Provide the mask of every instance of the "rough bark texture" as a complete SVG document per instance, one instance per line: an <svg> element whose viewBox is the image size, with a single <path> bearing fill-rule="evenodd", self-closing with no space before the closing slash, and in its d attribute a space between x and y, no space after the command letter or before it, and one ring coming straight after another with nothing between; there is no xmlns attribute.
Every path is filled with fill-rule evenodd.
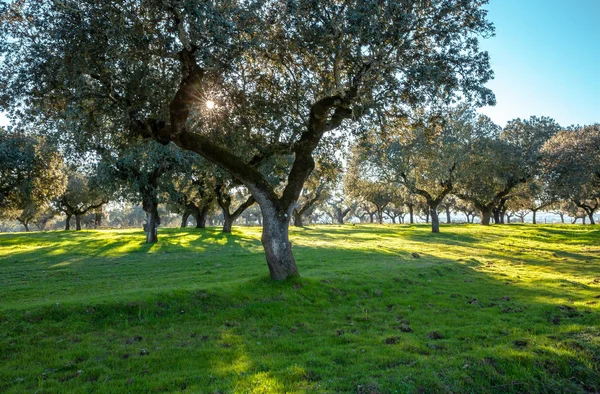
<svg viewBox="0 0 600 394"><path fill-rule="evenodd" d="M76 230L78 231L82 229L81 224L81 215L77 214L75 215L76 225Z"/></svg>
<svg viewBox="0 0 600 394"><path fill-rule="evenodd" d="M593 216L593 212L589 213L588 215L590 222L590 224L594 225L595 223L594 217Z"/></svg>
<svg viewBox="0 0 600 394"><path fill-rule="evenodd" d="M490 225L490 222L492 214L492 208L490 207L482 207L480 208L481 212L481 225Z"/></svg>
<svg viewBox="0 0 600 394"><path fill-rule="evenodd" d="M72 215L67 214L66 216L65 229L66 231L70 230L70 223L72 216Z"/></svg>
<svg viewBox="0 0 600 394"><path fill-rule="evenodd" d="M146 236L146 243L155 243L158 241L157 232L157 228L160 223L160 219L158 215L157 209L153 209L147 213Z"/></svg>
<svg viewBox="0 0 600 394"><path fill-rule="evenodd" d="M291 209L289 213L279 209L272 204L265 203L259 204L263 217L263 231L261 240L265 250L267 263L272 280L283 280L293 276L298 276L298 270L292 252L292 246L289 240L288 233Z"/></svg>
<svg viewBox="0 0 600 394"><path fill-rule="evenodd" d="M537 224L536 219L537 210L532 210L532 222L533 224Z"/></svg>
<svg viewBox="0 0 600 394"><path fill-rule="evenodd" d="M430 211L432 228L432 232L435 233L439 233L440 231L440 227L439 218L437 210L437 207L430 207Z"/></svg>
<svg viewBox="0 0 600 394"><path fill-rule="evenodd" d="M413 204L408 204L410 205L407 205L409 209L409 212L410 224L414 224L414 208Z"/></svg>

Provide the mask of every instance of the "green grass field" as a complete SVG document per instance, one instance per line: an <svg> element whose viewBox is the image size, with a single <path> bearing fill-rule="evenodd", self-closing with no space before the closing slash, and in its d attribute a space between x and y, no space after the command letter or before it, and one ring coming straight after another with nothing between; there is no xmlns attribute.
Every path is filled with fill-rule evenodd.
<svg viewBox="0 0 600 394"><path fill-rule="evenodd" d="M145 393L165 392L248 393L392 393L396 392L567 393L600 392L600 226L514 225L485 227L474 225L442 226L441 234L432 234L427 226L313 226L290 232L301 278L281 283L269 281L258 228L234 228L233 235L224 235L217 229L163 229L157 245L144 245L141 230L0 234L0 392L17 393Z"/></svg>

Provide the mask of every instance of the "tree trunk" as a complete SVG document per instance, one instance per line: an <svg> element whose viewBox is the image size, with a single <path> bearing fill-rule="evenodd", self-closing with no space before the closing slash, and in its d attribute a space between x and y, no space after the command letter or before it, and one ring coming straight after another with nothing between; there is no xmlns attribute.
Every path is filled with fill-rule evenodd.
<svg viewBox="0 0 600 394"><path fill-rule="evenodd" d="M66 217L65 231L71 230L70 229L70 223L72 215L67 214Z"/></svg>
<svg viewBox="0 0 600 394"><path fill-rule="evenodd" d="M383 224L383 211L378 206L377 211L378 223L381 224Z"/></svg>
<svg viewBox="0 0 600 394"><path fill-rule="evenodd" d="M294 222L294 226L299 227L304 227L303 222L302 214L300 213L296 210L293 211Z"/></svg>
<svg viewBox="0 0 600 394"><path fill-rule="evenodd" d="M499 224L501 223L500 216L500 210L498 209L493 209L492 211L493 213L494 223Z"/></svg>
<svg viewBox="0 0 600 394"><path fill-rule="evenodd" d="M194 217L196 221L196 228L205 228L206 226L207 217L209 209L208 204L201 209L196 213L195 212Z"/></svg>
<svg viewBox="0 0 600 394"><path fill-rule="evenodd" d="M233 219L230 213L225 209L223 209L223 227L222 232L225 233L231 233L232 229Z"/></svg>
<svg viewBox="0 0 600 394"><path fill-rule="evenodd" d="M182 215L181 229L187 227L187 223L191 212L190 212L186 210Z"/></svg>
<svg viewBox="0 0 600 394"><path fill-rule="evenodd" d="M561 224L562 223L564 224L565 222L564 215L562 212L560 213L559 214L561 220Z"/></svg>
<svg viewBox="0 0 600 394"><path fill-rule="evenodd" d="M80 231L81 229L81 216L80 214L76 214L75 216L76 224L76 231Z"/></svg>
<svg viewBox="0 0 600 394"><path fill-rule="evenodd" d="M488 207L487 207L480 209L481 213L481 225L487 226L490 225L490 222L492 214L492 208Z"/></svg>
<svg viewBox="0 0 600 394"><path fill-rule="evenodd" d="M396 217L395 216L391 216L392 222L394 224L396 224Z"/></svg>
<svg viewBox="0 0 600 394"><path fill-rule="evenodd" d="M594 225L595 223L594 217L593 216L593 212L590 212L588 215L590 222L590 224Z"/></svg>
<svg viewBox="0 0 600 394"><path fill-rule="evenodd" d="M511 216L510 215L506 215L506 221L509 225L511 223L510 220L511 220Z"/></svg>
<svg viewBox="0 0 600 394"><path fill-rule="evenodd" d="M408 205L409 211L410 224L414 224L414 212L413 205L411 204Z"/></svg>
<svg viewBox="0 0 600 394"><path fill-rule="evenodd" d="M430 206L430 210L432 229L432 233L439 233L440 231L440 227L439 218L437 210L437 207Z"/></svg>
<svg viewBox="0 0 600 394"><path fill-rule="evenodd" d="M99 212L95 212L94 225L94 226L96 229L100 227L101 227L102 223L102 213L101 211Z"/></svg>
<svg viewBox="0 0 600 394"><path fill-rule="evenodd" d="M448 206L445 207L446 215L446 219L448 224L452 223L451 222L451 214L450 207Z"/></svg>
<svg viewBox="0 0 600 394"><path fill-rule="evenodd" d="M263 225L261 241L265 250L266 258L272 280L283 280L293 276L298 276L298 270L292 252L292 246L289 240L288 234L291 215L286 212L279 210L267 201L263 201L260 205L263 219Z"/></svg>
<svg viewBox="0 0 600 394"><path fill-rule="evenodd" d="M426 213L426 223L429 224L430 222L430 215L429 210L426 210L425 215Z"/></svg>
<svg viewBox="0 0 600 394"><path fill-rule="evenodd" d="M29 223L27 220L23 221L22 223L25 228L25 231L28 232L30 232Z"/></svg>
<svg viewBox="0 0 600 394"><path fill-rule="evenodd" d="M532 210L532 224L537 224L536 222L536 218L537 210Z"/></svg>
<svg viewBox="0 0 600 394"><path fill-rule="evenodd" d="M160 219L158 216L156 205L153 209L146 213L147 221L144 230L146 233L146 243L155 243L158 241L157 232L157 228L160 223Z"/></svg>

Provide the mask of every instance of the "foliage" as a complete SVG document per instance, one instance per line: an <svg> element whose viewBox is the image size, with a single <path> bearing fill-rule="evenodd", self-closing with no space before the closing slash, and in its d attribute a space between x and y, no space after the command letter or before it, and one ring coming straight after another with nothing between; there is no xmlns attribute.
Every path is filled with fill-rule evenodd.
<svg viewBox="0 0 600 394"><path fill-rule="evenodd" d="M10 132L0 129L0 217L12 219L18 219L25 225L46 211L52 198L61 194L64 189L66 181L62 156L44 138L19 132Z"/></svg>

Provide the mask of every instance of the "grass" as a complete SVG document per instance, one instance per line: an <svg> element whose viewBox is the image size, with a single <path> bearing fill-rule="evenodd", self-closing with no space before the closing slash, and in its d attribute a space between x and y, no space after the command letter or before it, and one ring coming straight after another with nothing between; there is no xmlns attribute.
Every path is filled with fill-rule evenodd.
<svg viewBox="0 0 600 394"><path fill-rule="evenodd" d="M220 233L218 229L193 230L161 229L158 245L145 245L140 230L0 234L0 392L15 393L125 392L290 393L315 392L323 393L464 392L499 393L579 393L600 392L600 226L518 225L485 227L473 225L442 226L441 234L431 234L427 226L319 226L291 231L301 278L281 283L270 282L260 242L260 228L236 228L231 236Z"/></svg>

